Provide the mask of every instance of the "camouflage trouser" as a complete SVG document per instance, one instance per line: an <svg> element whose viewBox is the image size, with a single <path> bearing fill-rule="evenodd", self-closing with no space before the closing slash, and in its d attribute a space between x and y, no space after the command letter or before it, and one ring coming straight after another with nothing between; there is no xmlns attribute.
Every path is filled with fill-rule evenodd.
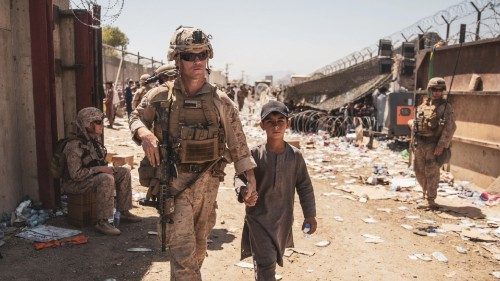
<svg viewBox="0 0 500 281"><path fill-rule="evenodd" d="M131 179L130 169L125 167L113 167L114 173L113 175L102 173L97 174L93 176L88 180L81 182L74 182L63 186L65 192L78 194L86 192L91 189L96 193L97 215L97 219L108 219L113 215L114 199L114 193L116 189L117 204L116 209L120 211L130 210L132 207L132 202Z"/></svg>
<svg viewBox="0 0 500 281"><path fill-rule="evenodd" d="M424 143L420 142L417 146L415 150L415 158L414 167L415 173L417 180L422 187L424 196L428 200L434 200L437 196L437 192L440 176L440 166L436 163L435 159L434 152L436 145L435 143Z"/></svg>
<svg viewBox="0 0 500 281"><path fill-rule="evenodd" d="M219 184L219 179L211 176L211 173L205 173L196 184L186 189L175 197L175 211L173 219L173 224L167 224L167 242L170 254L171 276L171 280L201 280L201 275L200 270L206 254L207 246L207 238L215 222L215 214L214 210ZM179 190L194 178L197 174L180 173L177 178L172 181L172 188Z"/></svg>

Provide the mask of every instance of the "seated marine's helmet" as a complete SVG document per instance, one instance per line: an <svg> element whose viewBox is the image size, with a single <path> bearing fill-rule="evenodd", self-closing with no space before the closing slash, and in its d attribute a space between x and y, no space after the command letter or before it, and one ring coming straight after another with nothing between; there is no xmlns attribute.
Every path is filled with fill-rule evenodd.
<svg viewBox="0 0 500 281"><path fill-rule="evenodd" d="M444 79L440 77L435 77L431 79L430 79L427 86L427 90L429 91L432 89L442 89L444 92L446 89L446 84Z"/></svg>
<svg viewBox="0 0 500 281"><path fill-rule="evenodd" d="M100 109L93 107L87 107L80 110L77 115L77 123L84 127L80 129L91 126L89 125L94 121L100 121L104 118L104 114L103 113Z"/></svg>
<svg viewBox="0 0 500 281"><path fill-rule="evenodd" d="M210 42L211 36L206 34L200 29L189 27L180 26L175 32L170 41L170 43L167 56L169 61L173 61L180 53L185 52L194 52L207 51L209 59L213 58L213 50Z"/></svg>

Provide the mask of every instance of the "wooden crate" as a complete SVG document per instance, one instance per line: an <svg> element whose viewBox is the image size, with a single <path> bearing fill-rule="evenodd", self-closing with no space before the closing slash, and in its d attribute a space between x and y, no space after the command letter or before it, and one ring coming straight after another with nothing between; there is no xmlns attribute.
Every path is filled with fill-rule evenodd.
<svg viewBox="0 0 500 281"><path fill-rule="evenodd" d="M94 225L97 221L97 214L96 193L89 191L82 194L68 194L68 213L67 217L68 223L76 227L80 228Z"/></svg>
<svg viewBox="0 0 500 281"><path fill-rule="evenodd" d="M134 156L132 155L114 155L112 158L113 166L117 167L118 166L122 166L126 164L130 165L130 166L133 170L134 164Z"/></svg>

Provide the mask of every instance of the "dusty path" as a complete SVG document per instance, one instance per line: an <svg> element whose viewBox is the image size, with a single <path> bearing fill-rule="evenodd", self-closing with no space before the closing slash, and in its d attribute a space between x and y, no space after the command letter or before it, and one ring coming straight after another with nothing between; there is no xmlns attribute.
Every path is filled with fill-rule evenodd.
<svg viewBox="0 0 500 281"><path fill-rule="evenodd" d="M482 248L481 244L462 240L457 234L449 233L435 237L424 237L416 235L400 226L402 224L419 225L414 221L404 218L408 215L420 215L420 220L427 219L436 221L438 225L442 223L458 223L450 215L446 220L437 214L416 210L415 204L384 200L370 200L365 203L350 200L337 195L325 196L321 194L331 192L343 195L347 193L331 188L330 182L314 180L315 191L318 209L318 232L306 239L301 232L302 214L297 198L295 213L294 236L297 249L314 252L313 257L295 253L285 259L284 268L278 267L278 273L283 276L283 280L495 280L491 272L500 270L500 263L491 259L491 254ZM159 251L159 244L155 236L148 235L147 231L155 231L157 214L154 209L137 206L132 212L145 218L141 224L121 224L122 235L118 237L107 237L97 233L91 228L82 229L89 238L87 245L69 246L35 251L29 242L11 236L7 237L6 244L0 248L4 258L0 260L0 280L105 280L110 277L119 280L168 280L169 266L167 257ZM245 207L237 202L232 187L233 169L229 168L226 180L221 186L218 199L219 204L217 223L210 238L209 251L202 270L204 280L253 280L253 270L234 266L239 260L240 240ZM136 161L140 162L142 151L130 141L130 136L126 126L117 126L117 130L106 130L107 145L110 150L120 153L130 153L132 148ZM410 260L407 256L416 253L429 253L440 251L448 258L449 262ZM372 234L380 237L385 241L379 244L365 243L362 234ZM138 186L137 169L132 170L134 192L146 192L145 188ZM146 253L130 253L125 250L132 247L146 247L154 250ZM62 217L48 222L54 225L69 227ZM320 240L327 240L332 243L324 249L313 245ZM454 248L459 244L468 249L468 254L460 254ZM361 220L370 216L379 222L368 224ZM389 208L391 213L381 212L377 208ZM334 216L343 217L343 222L335 221ZM124 125L124 120L119 118L118 123ZM402 205L409 210L398 210ZM488 211L499 213L497 208ZM484 219L475 223L484 224Z"/></svg>

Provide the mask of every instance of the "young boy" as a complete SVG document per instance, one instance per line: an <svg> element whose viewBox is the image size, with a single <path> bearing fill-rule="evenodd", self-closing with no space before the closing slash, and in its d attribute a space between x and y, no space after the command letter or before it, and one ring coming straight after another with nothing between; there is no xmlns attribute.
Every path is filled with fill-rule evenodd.
<svg viewBox="0 0 500 281"><path fill-rule="evenodd" d="M283 103L276 101L270 101L262 107L260 127L266 132L267 138L266 143L253 148L251 152L258 166L254 169L257 185L257 201L254 207L247 206L241 246L241 260L252 255L254 262L255 280L275 280L276 263L283 267L283 255L286 247L293 247L292 227L294 218L293 213L295 190L297 191L304 216L303 229L307 226L310 234L314 233L317 227L315 201L313 189L306 165L300 150L290 145L284 141L285 132L288 127L289 110Z"/></svg>

